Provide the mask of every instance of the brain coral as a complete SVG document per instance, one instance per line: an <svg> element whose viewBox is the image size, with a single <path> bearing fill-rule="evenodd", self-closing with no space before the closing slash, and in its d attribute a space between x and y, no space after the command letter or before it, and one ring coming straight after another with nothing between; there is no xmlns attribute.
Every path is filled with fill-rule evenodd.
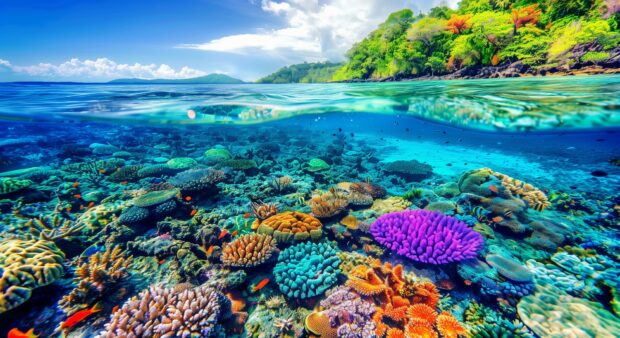
<svg viewBox="0 0 620 338"><path fill-rule="evenodd" d="M213 333L213 329L220 319L229 314L230 308L230 302L227 297L207 286L202 286L194 288L189 287L165 288L158 286L151 286L151 288L142 292L136 297L130 298L119 310L112 314L109 322L105 326L105 330L98 336L103 338L122 337L209 337Z"/></svg>
<svg viewBox="0 0 620 338"><path fill-rule="evenodd" d="M398 254L423 263L442 264L463 260L476 257L477 252L482 249L484 242L482 236L476 232L468 228L466 224L454 218L440 213L423 210L407 210L391 213L380 216L371 226L370 232L378 242L394 251Z"/></svg>
<svg viewBox="0 0 620 338"><path fill-rule="evenodd" d="M226 265L238 267L251 267L259 265L269 260L276 250L276 241L272 236L259 234L251 234L247 235L244 235L237 238L226 246L224 248L221 258L223 263Z"/></svg>
<svg viewBox="0 0 620 338"><path fill-rule="evenodd" d="M212 169L190 169L177 174L168 181L172 185L184 191L199 191L208 189L212 187L217 183L223 180L225 176L223 171Z"/></svg>
<svg viewBox="0 0 620 338"><path fill-rule="evenodd" d="M42 240L2 239L0 243L0 313L5 312L21 304L30 298L33 289L50 284L62 276L64 272L63 264L64 255L53 242Z"/></svg>
<svg viewBox="0 0 620 338"><path fill-rule="evenodd" d="M300 212L285 212L270 217L261 222L256 232L264 234L271 235L279 242L284 243L294 241L301 241L309 238L316 240L320 238L322 234L322 225L320 221L314 217Z"/></svg>
<svg viewBox="0 0 620 338"><path fill-rule="evenodd" d="M336 250L326 243L305 242L297 244L286 249L279 255L278 262L273 271L276 282L283 293L290 298L308 298L323 294L328 289L337 283L337 276L340 271L338 267L341 262L336 254Z"/></svg>

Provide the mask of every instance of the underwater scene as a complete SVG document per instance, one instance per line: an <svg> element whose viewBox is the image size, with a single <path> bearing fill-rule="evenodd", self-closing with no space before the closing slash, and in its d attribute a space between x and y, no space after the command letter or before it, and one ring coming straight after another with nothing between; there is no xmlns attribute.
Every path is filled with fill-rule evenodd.
<svg viewBox="0 0 620 338"><path fill-rule="evenodd" d="M620 337L620 75L601 76L304 85L0 84L0 336L25 337Z"/></svg>

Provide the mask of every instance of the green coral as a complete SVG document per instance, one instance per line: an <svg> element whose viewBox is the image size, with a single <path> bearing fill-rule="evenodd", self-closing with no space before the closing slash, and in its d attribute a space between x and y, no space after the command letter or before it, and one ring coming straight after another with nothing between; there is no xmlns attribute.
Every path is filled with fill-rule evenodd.
<svg viewBox="0 0 620 338"><path fill-rule="evenodd" d="M328 163L323 160L319 158L311 158L313 159L309 160L306 168L308 171L315 172L329 169L330 167Z"/></svg>
<svg viewBox="0 0 620 338"><path fill-rule="evenodd" d="M26 179L9 178L0 179L0 195L4 195L12 193L28 187L33 184L33 181Z"/></svg>
<svg viewBox="0 0 620 338"><path fill-rule="evenodd" d="M232 157L231 152L224 148L213 148L206 150L204 153L204 157L207 159L215 161L226 160L230 159Z"/></svg>
<svg viewBox="0 0 620 338"><path fill-rule="evenodd" d="M135 206L144 208L156 206L168 201L176 197L179 193L179 189L169 189L167 190L153 191L137 197L133 201L133 205Z"/></svg>
<svg viewBox="0 0 620 338"><path fill-rule="evenodd" d="M167 161L167 165L172 169L183 170L190 169L196 166L197 164L196 160L193 159L188 157L177 157L179 158L174 158Z"/></svg>
<svg viewBox="0 0 620 338"><path fill-rule="evenodd" d="M242 171L250 170L256 168L257 168L257 164L254 160L248 159L227 159L229 160L225 160L218 163L217 168L222 168L226 167L231 168L234 170L244 170Z"/></svg>

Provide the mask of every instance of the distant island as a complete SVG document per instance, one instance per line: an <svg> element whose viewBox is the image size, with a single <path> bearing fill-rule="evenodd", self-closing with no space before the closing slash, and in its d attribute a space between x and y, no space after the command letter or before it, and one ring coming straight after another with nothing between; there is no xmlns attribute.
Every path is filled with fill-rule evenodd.
<svg viewBox="0 0 620 338"><path fill-rule="evenodd" d="M416 15L408 8L393 13L375 30L364 39L353 45L346 55L348 60L341 66L320 66L320 75L311 79L298 70L308 70L308 74L312 73L316 64L302 64L285 67L258 81L265 83L321 82L384 81L423 79L497 78L542 75L566 75L620 73L620 5L613 1L603 0L568 0L564 1L534 0L504 1L494 0L461 0L457 9L441 6L432 8L429 13Z"/></svg>
<svg viewBox="0 0 620 338"><path fill-rule="evenodd" d="M322 83L331 81L334 73L344 65L344 63L333 63L329 62L315 63L306 63L296 64L280 68L275 72L258 80L257 83Z"/></svg>
<svg viewBox="0 0 620 338"><path fill-rule="evenodd" d="M208 75L199 77L183 79L140 79L136 78L122 79L118 79L107 82L113 84L241 84L246 82L239 79L234 78L224 74L213 73Z"/></svg>

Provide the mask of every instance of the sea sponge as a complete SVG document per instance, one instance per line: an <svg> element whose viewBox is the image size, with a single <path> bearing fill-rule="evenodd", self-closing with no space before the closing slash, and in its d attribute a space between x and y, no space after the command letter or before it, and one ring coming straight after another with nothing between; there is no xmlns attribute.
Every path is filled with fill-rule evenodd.
<svg viewBox="0 0 620 338"><path fill-rule="evenodd" d="M151 286L150 288L141 292L138 296L130 298L119 310L112 314L110 320L105 326L105 330L100 333L99 338L128 337L207 337L211 336L217 323L230 314L230 300L224 295L207 286L193 288L185 286L181 288L164 288L160 286Z"/></svg>
<svg viewBox="0 0 620 338"><path fill-rule="evenodd" d="M300 212L285 212L270 217L261 222L256 231L263 234L271 235L280 243L286 243L296 241L301 241L309 239L318 240L322 234L322 225L320 221L314 217Z"/></svg>
<svg viewBox="0 0 620 338"><path fill-rule="evenodd" d="M20 190L31 186L34 182L30 180L26 179L8 178L0 179L0 195L6 195Z"/></svg>
<svg viewBox="0 0 620 338"><path fill-rule="evenodd" d="M483 248L484 241L481 235L468 228L466 224L452 217L444 215L438 212L431 212L424 210L406 210L406 211L391 213L380 216L371 226L370 232L377 241L400 255L407 257L415 261L434 264L443 264L472 258L476 257L478 251Z"/></svg>
<svg viewBox="0 0 620 338"><path fill-rule="evenodd" d="M273 271L276 282L283 293L290 298L308 298L320 295L332 286L336 284L338 275L340 271L338 267L341 262L336 254L336 250L326 243L301 242L284 250L279 255L278 262Z"/></svg>
<svg viewBox="0 0 620 338"><path fill-rule="evenodd" d="M124 294L118 286L128 275L127 269L132 265L133 256L128 256L122 250L120 246L109 247L103 252L98 252L90 256L87 262L85 262L75 270L75 276L74 281L78 284L69 294L64 296L59 303L64 312L70 315L82 309L88 308L98 301L104 301L109 303L113 303L119 300Z"/></svg>
<svg viewBox="0 0 620 338"><path fill-rule="evenodd" d="M213 188L215 184L222 181L225 177L224 171L213 169L191 169L179 173L167 181L175 187L181 189L182 191L189 192L201 191Z"/></svg>
<svg viewBox="0 0 620 338"><path fill-rule="evenodd" d="M306 317L305 322L305 326L308 331L322 338L337 338L338 336L336 328L330 325L330 319L324 311L318 312L313 312Z"/></svg>
<svg viewBox="0 0 620 338"><path fill-rule="evenodd" d="M221 258L222 262L226 265L238 267L250 267L257 266L264 263L269 260L276 251L276 241L272 236L259 234L248 234L239 237L224 247Z"/></svg>
<svg viewBox="0 0 620 338"><path fill-rule="evenodd" d="M132 200L132 204L135 206L145 208L154 207L167 201L175 199L179 194L179 189L168 189L166 190L153 191L137 197Z"/></svg>
<svg viewBox="0 0 620 338"><path fill-rule="evenodd" d="M339 214L344 211L349 204L348 193L342 191L338 189L332 188L327 192L323 193L319 191L313 195L309 203L312 210L313 215L319 218L329 218Z"/></svg>
<svg viewBox="0 0 620 338"><path fill-rule="evenodd" d="M167 162L168 167L172 169L179 170L185 170L190 169L194 167L198 164L197 161L191 158L187 157L180 157L176 158L173 158L168 161Z"/></svg>
<svg viewBox="0 0 620 338"><path fill-rule="evenodd" d="M409 160L407 161L401 160L393 162L387 163L381 168L385 171L389 173L394 174L403 178L408 181L421 181L425 179L430 177L433 173L432 166L420 162L415 160Z"/></svg>
<svg viewBox="0 0 620 338"><path fill-rule="evenodd" d="M26 240L14 238L0 239L0 314L18 306L29 299L33 289L50 284L61 277L64 272L63 264L64 254L53 242L42 240Z"/></svg>
<svg viewBox="0 0 620 338"><path fill-rule="evenodd" d="M526 267L520 263L512 259L507 258L499 255L493 254L488 254L485 258L488 264L493 267L503 276L507 278L512 281L521 282L531 282L533 279L533 273Z"/></svg>

